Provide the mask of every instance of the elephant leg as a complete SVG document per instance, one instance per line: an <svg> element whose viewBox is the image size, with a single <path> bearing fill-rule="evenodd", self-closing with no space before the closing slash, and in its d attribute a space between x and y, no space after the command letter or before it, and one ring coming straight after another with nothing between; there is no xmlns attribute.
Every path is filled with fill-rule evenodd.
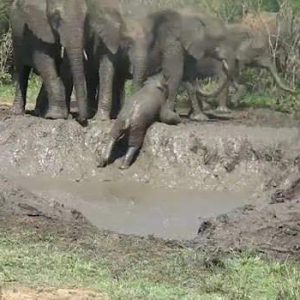
<svg viewBox="0 0 300 300"><path fill-rule="evenodd" d="M44 84L42 84L42 85L39 92L36 102L35 108L34 110L34 114L37 116L44 116L45 112L46 113L48 106L48 99L46 90Z"/></svg>
<svg viewBox="0 0 300 300"><path fill-rule="evenodd" d="M57 73L55 60L51 57L41 52L37 51L34 55L34 62L37 69L42 79L46 89L48 97L48 104L49 102L48 108L45 114L45 118L52 119L68 119L68 112L65 99L65 89L63 84Z"/></svg>
<svg viewBox="0 0 300 300"><path fill-rule="evenodd" d="M128 147L128 149L124 158L121 167L120 165L120 169L128 169L132 163L136 155L141 148L142 147L147 128L144 126L131 126L129 130Z"/></svg>
<svg viewBox="0 0 300 300"><path fill-rule="evenodd" d="M113 61L106 55L102 58L102 59L100 63L99 74L99 83L98 106L98 111L96 115L96 118L102 120L109 120L110 118L111 113L112 109L112 96L113 98L112 91L113 87L114 69Z"/></svg>
<svg viewBox="0 0 300 300"><path fill-rule="evenodd" d="M30 75L31 68L27 66L17 64L16 68L17 76L15 98L12 108L12 112L17 115L21 115L25 113L26 99L29 75Z"/></svg>
<svg viewBox="0 0 300 300"><path fill-rule="evenodd" d="M113 119L117 117L125 101L125 88L126 78L123 76L115 76L113 87L113 102L112 113L111 115Z"/></svg>
<svg viewBox="0 0 300 300"><path fill-rule="evenodd" d="M235 106L238 106L240 102L240 99L244 97L246 95L247 91L247 89L245 85L243 84L238 84L237 87L237 89L235 93L232 97L231 99L231 103Z"/></svg>
<svg viewBox="0 0 300 300"><path fill-rule="evenodd" d="M218 96L218 106L216 110L217 113L229 113L232 111L228 108L228 104L229 90L230 82L228 82L224 88Z"/></svg>
<svg viewBox="0 0 300 300"><path fill-rule="evenodd" d="M117 119L110 133L110 137L108 142L106 146L103 151L102 155L98 162L98 167L104 167L108 164L114 147L117 141L124 135L123 122Z"/></svg>
<svg viewBox="0 0 300 300"><path fill-rule="evenodd" d="M121 166L120 167L121 170L124 170L129 168L133 161L136 155L140 148L141 147L131 146L128 149L124 158Z"/></svg>
<svg viewBox="0 0 300 300"><path fill-rule="evenodd" d="M208 118L203 112L203 104L202 99L197 98L196 91L194 87L190 82L186 82L185 85L187 90L188 96L190 100L192 109L192 113L190 114L189 118L194 121L206 121L209 119Z"/></svg>
<svg viewBox="0 0 300 300"><path fill-rule="evenodd" d="M163 109L164 114L171 115L177 115L175 112L175 103L177 92L182 80L183 76L184 58L184 54L182 49L180 45L176 42L167 42L166 44L167 46L165 51L163 54L163 59L162 68L164 76L168 79L168 98L165 105Z"/></svg>
<svg viewBox="0 0 300 300"><path fill-rule="evenodd" d="M112 152L114 147L117 140L115 138L111 137L107 144L107 145L103 151L102 157L99 159L98 163L98 167L102 168L106 166L109 162L111 155Z"/></svg>

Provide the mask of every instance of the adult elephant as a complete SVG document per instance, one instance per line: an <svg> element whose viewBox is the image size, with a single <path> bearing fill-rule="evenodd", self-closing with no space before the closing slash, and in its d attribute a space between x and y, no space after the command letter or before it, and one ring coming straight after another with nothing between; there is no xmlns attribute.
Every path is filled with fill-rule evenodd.
<svg viewBox="0 0 300 300"><path fill-rule="evenodd" d="M85 19L84 7L80 5L80 0L49 1L43 0L16 0L12 2L11 11L11 19L13 43L17 76L16 93L13 110L16 114L23 114L25 110L26 100L26 95L28 80L31 69L40 74L48 96L49 105L45 116L46 118L55 119L67 118L68 112L65 101L65 86L60 75L60 67L62 59L62 49L65 48L70 60L75 84L76 96L79 106L79 120L83 121L87 119L87 110L86 87L83 65L83 31ZM74 27L70 26L75 20L78 25ZM62 15L66 19L62 23Z"/></svg>
<svg viewBox="0 0 300 300"><path fill-rule="evenodd" d="M228 81L223 90L219 96L217 112L229 112L227 105L230 85L233 85L241 94L244 88L240 83L240 73L242 69L247 67L267 69L270 73L278 87L286 92L294 94L296 91L286 85L280 77L276 68L276 59L275 62L270 49L270 36L265 32L256 33L251 27L245 24L237 23L226 25L227 35L226 39L217 47L218 56L227 61L230 74L231 81ZM191 100L193 114L190 116L194 119L203 120L207 118L203 115L202 105L203 97L197 100L196 90L192 86L196 84L196 79L202 79L206 77L215 77L219 76L224 77L225 75L222 70L221 63L213 59L206 59L187 65L185 74L186 74L185 82L188 89Z"/></svg>
<svg viewBox="0 0 300 300"><path fill-rule="evenodd" d="M240 87L239 83L241 70L247 67L264 69L268 70L279 88L288 93L295 94L295 90L287 86L280 77L277 71L276 64L276 59L275 62L270 49L270 37L265 34L255 34L254 35L250 27L239 23L229 24L226 26L227 32L227 37L216 49L220 58L227 61L230 72L230 77L236 89ZM228 91L230 85L229 81L225 87L224 96L219 99L219 111L228 111L227 105Z"/></svg>
<svg viewBox="0 0 300 300"><path fill-rule="evenodd" d="M223 22L216 18L203 14L197 14L189 12L180 12L173 10L164 10L150 14L142 20L126 22L127 28L124 40L126 40L124 47L130 61L134 88L136 90L142 87L143 83L147 77L161 71L168 80L168 85L169 95L168 100L163 110L166 115L170 115L174 114L175 100L178 88L184 76L184 69L187 59L191 58L199 60L205 57L213 57L219 60L218 53L214 50L226 38L226 30ZM217 95L223 88L228 80L225 77L224 80L216 90L210 95ZM225 72L227 66L226 62L222 61Z"/></svg>
<svg viewBox="0 0 300 300"><path fill-rule="evenodd" d="M32 66L43 78L43 87L48 98L49 105L45 116L49 118L66 118L68 114L66 99L70 96L72 88L71 82L74 83L79 110L79 120L84 121L89 117L86 82L84 66L84 49L86 44L93 40L93 49L99 53L100 64L99 69L102 80L113 76L112 63L108 57L110 53L117 53L121 26L121 18L117 7L113 1L81 0L15 0L12 9L12 17L14 41L19 77L14 111L18 113L24 112L28 75ZM68 72L61 70L63 49L65 50L72 76L72 81Z"/></svg>

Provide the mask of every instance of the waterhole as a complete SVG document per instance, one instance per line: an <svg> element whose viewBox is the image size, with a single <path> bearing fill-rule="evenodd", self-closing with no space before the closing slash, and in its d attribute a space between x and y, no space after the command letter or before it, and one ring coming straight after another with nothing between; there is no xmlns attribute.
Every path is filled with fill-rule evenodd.
<svg viewBox="0 0 300 300"><path fill-rule="evenodd" d="M139 235L153 235L159 237L173 239L190 239L196 236L200 222L200 218L204 218L226 213L246 203L250 195L247 191L242 193L222 192L206 192L195 190L189 190L182 188L168 189L135 182L100 182L95 179L77 183L64 178L23 177L13 179L19 184L28 190L45 198L55 200L63 204L67 207L76 209L82 213L89 221L100 229L115 231L119 233Z"/></svg>

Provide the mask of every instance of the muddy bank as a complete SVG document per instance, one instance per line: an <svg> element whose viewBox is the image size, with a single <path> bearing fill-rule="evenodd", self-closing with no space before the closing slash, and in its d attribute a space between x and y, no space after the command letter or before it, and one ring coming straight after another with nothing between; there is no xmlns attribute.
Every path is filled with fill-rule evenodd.
<svg viewBox="0 0 300 300"><path fill-rule="evenodd" d="M290 257L299 258L300 245L300 206L298 198L300 188L297 183L299 179L300 149L298 123L283 114L255 112L240 112L231 120L216 120L204 123L188 122L175 127L157 123L148 130L143 149L134 165L127 171L118 170L119 159L105 169L96 168L98 159L113 122L90 122L89 127L83 128L74 121L48 121L30 116L12 117L4 109L0 114L0 175L0 183L1 227L13 215L35 222L42 220L41 230L49 230L49 225L61 228L75 236L84 236L95 230L83 216L81 212L97 227L119 232L146 235L155 229L162 237L167 224L175 234L189 228L195 235L199 226L199 236L183 244L208 251L225 250L255 249L283 259ZM106 233L105 239L116 236L124 241L132 240L144 243L142 238ZM134 226L142 231L126 231L124 226L131 226L130 220L139 220ZM186 214L178 216L169 214L174 208ZM123 145L115 157L120 157L124 150ZM213 211L202 203L212 204ZM185 219L193 220L187 227ZM180 235L171 237L182 239ZM56 185L55 180L64 186ZM107 220L106 225L100 222ZM214 196L208 196L212 191Z"/></svg>
<svg viewBox="0 0 300 300"><path fill-rule="evenodd" d="M273 203L267 204L263 207L249 205L234 211L229 214L220 215L216 218L204 220L200 226L198 236L194 241L193 246L208 251L218 251L230 253L230 251L254 250L282 260L293 258L300 261L300 193L297 197L291 200L280 201L280 203Z"/></svg>
<svg viewBox="0 0 300 300"><path fill-rule="evenodd" d="M177 126L169 126L158 123L151 127L147 134L143 148L136 162L129 170L121 171L117 168L120 162L116 160L113 164L104 169L97 169L97 160L107 139L112 122L91 122L87 128L83 128L74 121L49 121L28 116L10 118L0 122L0 162L2 172L31 176L39 175L58 176L64 176L77 181L83 180L96 175L99 181L130 179L140 182L162 186L173 187L179 186L191 189L229 191L240 191L246 189L259 192L263 191L267 185L277 186L287 174L295 164L294 162L298 155L299 143L299 130L295 127L274 128L267 124L263 127L255 125L251 126L242 125L238 122L223 121L207 123L190 123ZM122 148L117 157L123 154Z"/></svg>
<svg viewBox="0 0 300 300"><path fill-rule="evenodd" d="M27 217L32 218L40 218L46 221L54 222L58 221L59 224L63 219L66 224L76 222L82 223L87 223L87 222L80 212L73 209L66 209L63 205L49 199L45 199L34 194L17 184L16 184L4 176L0 174L0 222L11 216Z"/></svg>

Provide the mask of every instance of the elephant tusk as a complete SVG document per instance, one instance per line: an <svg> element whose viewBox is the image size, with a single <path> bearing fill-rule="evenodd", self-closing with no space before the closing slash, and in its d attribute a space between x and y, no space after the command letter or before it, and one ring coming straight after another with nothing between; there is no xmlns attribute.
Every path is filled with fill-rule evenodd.
<svg viewBox="0 0 300 300"><path fill-rule="evenodd" d="M61 52L60 55L62 59L64 56L65 51L65 47L61 47Z"/></svg>
<svg viewBox="0 0 300 300"><path fill-rule="evenodd" d="M88 56L85 50L83 50L83 54L85 61L88 61Z"/></svg>
<svg viewBox="0 0 300 300"><path fill-rule="evenodd" d="M229 67L227 61L224 59L222 61L224 71L225 69L226 74L229 74Z"/></svg>

